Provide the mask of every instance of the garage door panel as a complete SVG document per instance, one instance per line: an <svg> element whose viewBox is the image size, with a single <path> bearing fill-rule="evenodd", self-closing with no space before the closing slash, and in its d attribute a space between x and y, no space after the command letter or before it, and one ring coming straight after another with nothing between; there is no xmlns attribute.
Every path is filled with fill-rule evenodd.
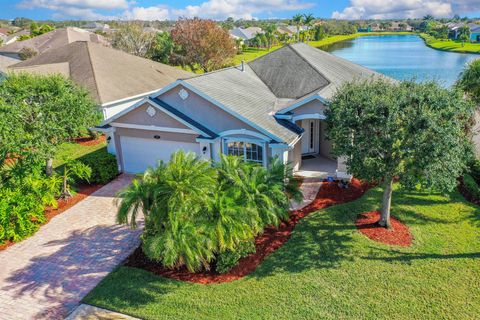
<svg viewBox="0 0 480 320"><path fill-rule="evenodd" d="M170 161L171 154L178 150L183 150L187 152L194 152L200 155L200 145L197 143L182 142L131 137L127 136L123 136L120 138L124 171L130 173L139 173L145 171L150 166L155 167L160 159L166 162Z"/></svg>

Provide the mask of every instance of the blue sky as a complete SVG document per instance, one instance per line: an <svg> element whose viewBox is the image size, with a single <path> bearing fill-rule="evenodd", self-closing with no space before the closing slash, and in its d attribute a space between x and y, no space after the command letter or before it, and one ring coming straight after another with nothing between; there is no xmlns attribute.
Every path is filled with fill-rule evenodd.
<svg viewBox="0 0 480 320"><path fill-rule="evenodd" d="M170 1L148 0L0 0L0 18L11 19L20 16L36 19L85 19L89 20L112 19L129 19L156 20L175 19L181 16L191 17L196 16L221 20L231 17L248 19L253 18L289 18L296 13L312 13L317 17L347 19L378 18L413 18L431 14L436 17L450 17L455 14L472 17L480 17L480 0L180 0Z"/></svg>

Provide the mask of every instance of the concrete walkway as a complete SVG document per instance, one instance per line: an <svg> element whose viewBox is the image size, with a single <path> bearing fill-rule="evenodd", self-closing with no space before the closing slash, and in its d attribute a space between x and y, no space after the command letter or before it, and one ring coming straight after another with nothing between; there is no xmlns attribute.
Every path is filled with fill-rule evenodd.
<svg viewBox="0 0 480 320"><path fill-rule="evenodd" d="M132 231L127 227L118 225L115 220L116 212L114 197L116 193L131 182L131 176L121 176L63 213L55 217L47 224L41 227L35 235L5 250L0 252L0 319L12 320L21 319L63 319L79 304L82 298L98 284L101 280L138 247L141 229Z"/></svg>

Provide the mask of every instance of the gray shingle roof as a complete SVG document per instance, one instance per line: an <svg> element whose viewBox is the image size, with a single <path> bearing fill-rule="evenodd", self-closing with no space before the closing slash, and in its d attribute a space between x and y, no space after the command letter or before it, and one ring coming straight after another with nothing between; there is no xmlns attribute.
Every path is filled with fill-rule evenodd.
<svg viewBox="0 0 480 320"><path fill-rule="evenodd" d="M263 81L278 98L297 99L306 95L314 91L318 91L328 85L329 81L308 62L291 46L286 46L271 53L261 57L249 63L250 66L261 80Z"/></svg>
<svg viewBox="0 0 480 320"><path fill-rule="evenodd" d="M274 135L284 141L292 141L299 135L287 129L275 120L274 115L275 111L274 107L277 99L275 96L253 71L248 65L245 65L245 70L241 72L241 68L233 67L214 72L208 73L200 76L185 80L184 82L196 88L250 122Z"/></svg>

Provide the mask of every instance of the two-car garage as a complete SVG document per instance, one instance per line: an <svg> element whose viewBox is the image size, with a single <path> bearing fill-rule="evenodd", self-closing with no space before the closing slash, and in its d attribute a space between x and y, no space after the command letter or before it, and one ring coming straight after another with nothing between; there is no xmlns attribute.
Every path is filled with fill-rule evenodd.
<svg viewBox="0 0 480 320"><path fill-rule="evenodd" d="M194 152L200 155L200 144L196 142L186 142L165 140L161 139L161 135L157 135L152 138L144 138L129 136L121 136L119 137L121 149L123 167L123 171L129 173L139 173L145 171L150 166L155 167L160 159L167 162L170 160L171 154L180 149L189 152Z"/></svg>

